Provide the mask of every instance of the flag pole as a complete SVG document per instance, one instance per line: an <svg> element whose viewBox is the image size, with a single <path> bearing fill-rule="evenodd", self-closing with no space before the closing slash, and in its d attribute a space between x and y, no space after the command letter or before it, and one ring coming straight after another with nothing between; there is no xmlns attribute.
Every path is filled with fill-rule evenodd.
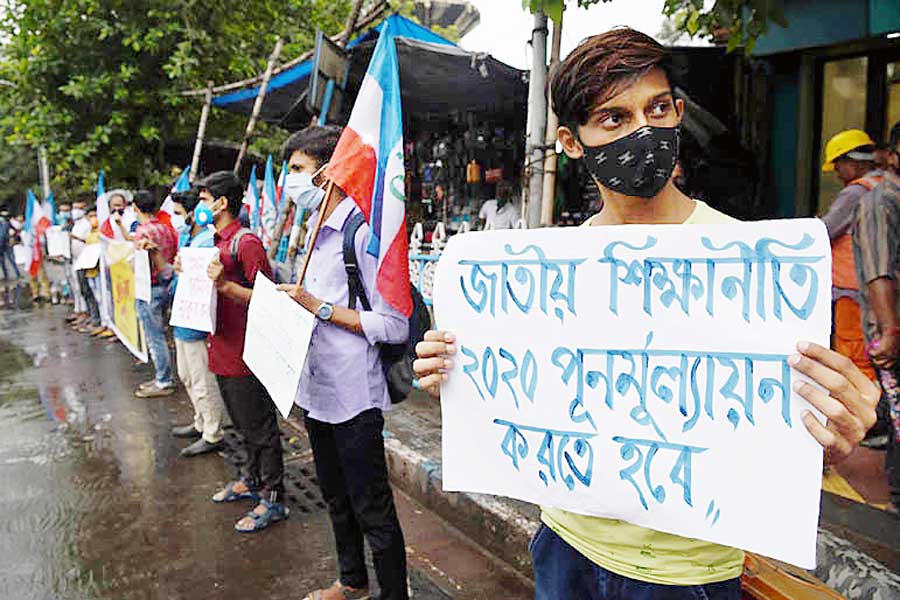
<svg viewBox="0 0 900 600"><path fill-rule="evenodd" d="M303 282L315 244L323 223L327 205L330 200L334 188L334 184L333 180L329 180L326 190L325 197L321 206L315 228L313 231L300 274L295 285L298 289L302 287Z"/></svg>

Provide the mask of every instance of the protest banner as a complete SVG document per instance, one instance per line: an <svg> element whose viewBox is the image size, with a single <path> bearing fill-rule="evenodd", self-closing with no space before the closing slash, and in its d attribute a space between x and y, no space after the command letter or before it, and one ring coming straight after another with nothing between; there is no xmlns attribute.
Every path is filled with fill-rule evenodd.
<svg viewBox="0 0 900 600"><path fill-rule="evenodd" d="M440 260L435 278L434 305L437 327L456 333L458 350L450 378L442 387L444 489L504 495L582 514L614 518L662 531L750 550L808 568L814 567L823 452L800 419L811 406L791 389L800 376L786 362L801 339L828 346L831 317L830 244L822 222L810 219L722 225L589 227L476 233L453 237Z"/></svg>
<svg viewBox="0 0 900 600"><path fill-rule="evenodd" d="M147 362L149 357L143 328L136 311L134 260L135 251L132 242L103 242L104 252L101 262L102 267L101 272L109 298L104 298L103 304L108 304L108 327L112 330L127 349L141 361Z"/></svg>
<svg viewBox="0 0 900 600"><path fill-rule="evenodd" d="M51 257L56 257L71 258L71 245L68 231L63 230L61 226L52 226L45 232L47 244L48 254Z"/></svg>
<svg viewBox="0 0 900 600"><path fill-rule="evenodd" d="M136 250L134 256L135 294L136 299L151 303L152 292L151 287L151 272L149 258L149 252L146 250Z"/></svg>
<svg viewBox="0 0 900 600"><path fill-rule="evenodd" d="M220 254L218 248L181 248L179 252L181 268L171 310L170 325L215 333L217 297L213 282L207 274L208 265Z"/></svg>
<svg viewBox="0 0 900 600"><path fill-rule="evenodd" d="M98 243L85 245L81 253L80 253L73 266L75 270L83 270L96 268L102 252L102 244Z"/></svg>
<svg viewBox="0 0 900 600"><path fill-rule="evenodd" d="M293 405L316 319L312 314L299 305L285 293L278 291L274 283L258 271L249 307L243 355L244 362L265 387L282 415L287 418Z"/></svg>

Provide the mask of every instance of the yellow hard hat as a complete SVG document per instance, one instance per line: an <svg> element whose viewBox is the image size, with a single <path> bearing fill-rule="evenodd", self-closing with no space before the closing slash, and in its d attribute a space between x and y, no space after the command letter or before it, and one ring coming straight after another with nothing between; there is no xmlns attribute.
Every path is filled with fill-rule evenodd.
<svg viewBox="0 0 900 600"><path fill-rule="evenodd" d="M875 146L875 142L871 139L869 135L863 131L858 129L850 129L841 132L835 135L827 142L825 150L825 161L822 167L822 172L829 172L834 170L834 161L838 158L861 147L870 146ZM870 160L874 157L867 157ZM861 158L862 161L867 158Z"/></svg>

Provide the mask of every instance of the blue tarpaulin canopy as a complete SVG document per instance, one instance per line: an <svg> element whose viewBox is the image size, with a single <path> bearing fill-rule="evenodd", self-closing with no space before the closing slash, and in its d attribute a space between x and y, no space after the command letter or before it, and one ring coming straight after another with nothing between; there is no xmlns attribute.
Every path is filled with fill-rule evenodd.
<svg viewBox="0 0 900 600"><path fill-rule="evenodd" d="M398 38L397 44L404 109L430 112L456 110L478 110L523 102L527 95L527 86L522 72L483 54L468 52L430 30L398 14L392 14L377 26L350 41L345 48L350 54L350 73L348 79L348 96L352 99L355 95L380 32L388 22ZM310 116L306 108L305 96L314 64L311 58L277 72L270 80L260 114L261 120L290 129L300 128L309 123ZM261 86L250 84L241 89L213 97L212 104L224 110L250 115Z"/></svg>

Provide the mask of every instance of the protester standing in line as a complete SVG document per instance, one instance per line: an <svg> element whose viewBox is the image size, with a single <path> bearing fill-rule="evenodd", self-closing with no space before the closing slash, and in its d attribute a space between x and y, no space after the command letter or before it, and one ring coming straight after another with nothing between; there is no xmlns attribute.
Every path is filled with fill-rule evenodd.
<svg viewBox="0 0 900 600"><path fill-rule="evenodd" d="M72 294L73 304L73 311L65 320L73 326L81 326L87 312L87 308L78 272L74 268L74 264L77 259L76 245L83 249L83 242L76 242L73 233L85 217L85 201L74 201L72 205L71 219L64 230L68 233L70 245L70 258L66 263L66 276ZM82 237L86 234L82 233Z"/></svg>
<svg viewBox="0 0 900 600"><path fill-rule="evenodd" d="M13 226L10 221L9 212L5 209L0 212L0 267L2 267L4 282L9 281L9 273L7 268L7 264L11 265L11 271L14 275L13 279L17 281L20 277L20 273L16 264L12 247L13 246L14 232Z"/></svg>
<svg viewBox="0 0 900 600"><path fill-rule="evenodd" d="M156 215L160 203L149 191L141 190L134 195L135 214L139 223L133 237L136 249L149 251L151 278L151 301L136 300L136 309L144 329L150 354L155 368L155 378L141 384L135 392L135 396L141 398L163 397L174 394L175 386L172 371L171 355L166 339L166 314L169 303L168 287L174 272L171 264L174 259L178 246L177 234L170 226L160 222Z"/></svg>
<svg viewBox="0 0 900 600"><path fill-rule="evenodd" d="M678 153L679 131L684 105L671 91L668 51L650 37L625 27L585 39L556 69L551 80L552 103L560 123L558 138L569 158L583 161L598 187L604 206L584 226L631 224L715 224L735 221L703 202L686 197L674 185L672 176ZM740 600L744 555L741 550L648 529L621 520L581 515L551 507L542 507L542 525L531 542L536 600L578 599L681 600ZM825 448L826 461L835 462L847 457L874 421L879 390L852 362L831 350L809 343L798 343L798 353L787 360L794 369L823 387L825 394L806 382L796 392L830 417L826 427L808 413L802 417L807 430ZM456 338L451 332L431 331L418 346L415 367L422 387L437 397L457 352ZM618 157L632 156L631 160L603 160L613 154Z"/></svg>
<svg viewBox="0 0 900 600"><path fill-rule="evenodd" d="M897 292L897 286L900 281L900 122L891 129L887 170L881 183L873 190L860 198L853 225L852 234L855 263L861 294L862 325L872 362L883 391L882 400L883 414L879 415L887 434L885 465L893 512L900 508L900 366L897 359L900 354L900 296Z"/></svg>
<svg viewBox="0 0 900 600"><path fill-rule="evenodd" d="M364 539L370 544L381 600L406 600L408 596L405 544L388 478L383 439L383 411L390 409L391 401L379 351L380 344L401 343L408 338L408 319L386 302L376 288L377 259L366 251L370 229L364 222L357 228L353 242L360 276L370 307L364 308L361 299L351 295L343 254L344 235L354 218L363 219L356 202L335 185L327 198L311 177L326 165L340 137L340 128L311 126L290 136L283 151L290 171L284 191L299 207L317 211L310 216L310 222L323 222L302 286L280 285L295 301L317 317L295 401L302 410L313 451L319 485L329 509L338 555L339 577L330 588L315 591L306 597L315 600L334 600L369 597L367 571L364 558Z"/></svg>
<svg viewBox="0 0 900 600"><path fill-rule="evenodd" d="M860 198L880 183L883 174L874 163L875 142L864 132L855 128L837 133L826 144L823 172L834 172L845 186L835 199L828 211L822 218L828 230L832 246L832 270L834 313L833 347L839 353L849 358L871 379L875 380L875 373L866 352L860 320L860 293L854 259L851 235L851 226Z"/></svg>
<svg viewBox="0 0 900 600"><path fill-rule="evenodd" d="M84 301L84 312L82 318L74 320L73 325L79 333L89 333L102 331L98 302L93 292L85 269L80 269L75 271L82 297ZM99 227L97 220L96 207L90 206L85 212L83 216L74 222L70 236L72 247L73 261L77 261L87 244L89 235L96 230L99 237Z"/></svg>
<svg viewBox="0 0 900 600"><path fill-rule="evenodd" d="M209 337L209 368L216 376L227 412L246 449L247 459L240 467L240 479L230 482L211 499L217 503L248 499L258 501L257 506L235 524L235 529L242 533L256 532L287 518L290 513L284 503L283 454L275 405L264 387L243 361L244 340L246 332L248 308L257 272L271 279L272 270L260 239L238 221L245 189L236 175L229 171L220 171L210 175L198 184L200 204L196 210L206 214L200 220L210 219L216 228L215 243L220 256L209 265L208 272L217 290L217 318L215 334Z"/></svg>
<svg viewBox="0 0 900 600"><path fill-rule="evenodd" d="M223 422L225 409L216 378L209 369L207 342L208 333L182 327L173 327L178 375L192 403L194 414L192 423L174 427L172 432L175 437L196 440L180 452L182 457L190 457L217 451L223 448ZM215 248L214 236L209 227L211 223L207 209L201 207L197 195L175 198L176 214L172 216L173 224L178 222L177 215L185 221L179 233L178 248ZM177 285L177 276L169 289L173 298ZM180 273L180 261L177 255L175 261L175 271Z"/></svg>
<svg viewBox="0 0 900 600"><path fill-rule="evenodd" d="M83 290L90 315L85 327L77 330L81 333L88 333L92 335L98 335L107 329L102 326L99 306L102 301L100 281L99 282L100 271L99 266L91 268L79 271L83 275L87 290ZM83 242L85 246L100 244L100 238L99 223L95 206L87 210L87 220L90 227L83 239L76 238L77 241Z"/></svg>
<svg viewBox="0 0 900 600"><path fill-rule="evenodd" d="M128 203L127 193L123 190L114 190L107 193L109 206L109 216L101 225L100 229L101 233L104 237L118 241L132 241L132 234L129 225L126 221L125 215Z"/></svg>

